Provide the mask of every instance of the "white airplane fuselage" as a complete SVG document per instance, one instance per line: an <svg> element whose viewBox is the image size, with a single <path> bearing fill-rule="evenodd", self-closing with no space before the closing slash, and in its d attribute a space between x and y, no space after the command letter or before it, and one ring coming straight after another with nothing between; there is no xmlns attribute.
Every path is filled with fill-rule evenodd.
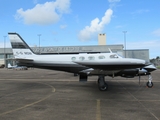
<svg viewBox="0 0 160 120"><path fill-rule="evenodd" d="M98 69L96 74L101 74L103 69L103 74L105 70L106 71L105 74L109 74L111 73L120 71L120 70L132 68L144 67L146 62L144 60L127 58L123 58L115 53L106 53L88 54L55 54L51 55L35 54L28 49L15 49L13 50L14 56L17 58L30 59L33 61L22 61L17 65L30 66L40 68L44 68L48 69L59 70L69 72L78 73L83 70L88 69L93 67Z"/></svg>

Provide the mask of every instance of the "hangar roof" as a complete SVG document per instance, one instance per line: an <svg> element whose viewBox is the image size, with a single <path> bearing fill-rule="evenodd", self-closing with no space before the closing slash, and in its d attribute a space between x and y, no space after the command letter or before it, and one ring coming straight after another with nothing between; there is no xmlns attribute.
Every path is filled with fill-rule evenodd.
<svg viewBox="0 0 160 120"><path fill-rule="evenodd" d="M93 52L109 52L109 48L108 50L109 47L113 52L122 51L123 51L123 45L93 45L91 46L62 46L46 47L41 47L41 53L78 53ZM34 52L38 53L39 51L39 47L34 47L32 48Z"/></svg>
<svg viewBox="0 0 160 120"><path fill-rule="evenodd" d="M78 53L93 52L109 52L109 48L110 49L114 52L121 51L123 51L123 45L92 45L90 46L58 46L44 47L40 47L41 54L42 53ZM5 53L10 54L12 54L12 49L10 48L5 48ZM31 47L31 48L35 53L39 53L39 47ZM4 53L4 48L0 48L0 53Z"/></svg>

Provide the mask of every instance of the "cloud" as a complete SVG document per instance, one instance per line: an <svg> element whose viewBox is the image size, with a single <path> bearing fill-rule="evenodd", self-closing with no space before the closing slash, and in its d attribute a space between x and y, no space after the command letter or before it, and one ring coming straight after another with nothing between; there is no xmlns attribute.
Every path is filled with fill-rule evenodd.
<svg viewBox="0 0 160 120"><path fill-rule="evenodd" d="M160 29L158 29L154 31L151 33L156 36L160 37Z"/></svg>
<svg viewBox="0 0 160 120"><path fill-rule="evenodd" d="M123 25L117 25L115 28L119 29L117 28L123 28Z"/></svg>
<svg viewBox="0 0 160 120"><path fill-rule="evenodd" d="M49 2L47 2L43 4L37 4L34 8L25 10L23 10L23 8L18 9L16 14L15 17L17 20L21 20L26 24L33 24L44 25L53 24L59 21L62 15L66 13L69 13L70 11L70 0L57 0L54 2L55 1Z"/></svg>
<svg viewBox="0 0 160 120"><path fill-rule="evenodd" d="M108 0L109 3L118 2L122 1L120 0Z"/></svg>
<svg viewBox="0 0 160 120"><path fill-rule="evenodd" d="M105 13L105 14L102 18L100 22L99 18L95 18L95 19L91 21L90 26L86 26L84 29L79 32L78 37L81 41L86 41L92 39L92 37L93 35L99 33L97 32L101 32L104 28L104 26L108 24L110 22L113 12L111 9L108 9Z"/></svg>
<svg viewBox="0 0 160 120"><path fill-rule="evenodd" d="M112 8L116 6L116 3L120 2L122 0L108 0L110 8Z"/></svg>
<svg viewBox="0 0 160 120"><path fill-rule="evenodd" d="M131 13L132 14L141 14L149 12L149 10L147 9L141 9L137 10Z"/></svg>
<svg viewBox="0 0 160 120"><path fill-rule="evenodd" d="M38 3L38 0L33 0L33 3L36 4Z"/></svg>
<svg viewBox="0 0 160 120"><path fill-rule="evenodd" d="M61 30L62 29L64 29L68 26L66 25L60 25Z"/></svg>

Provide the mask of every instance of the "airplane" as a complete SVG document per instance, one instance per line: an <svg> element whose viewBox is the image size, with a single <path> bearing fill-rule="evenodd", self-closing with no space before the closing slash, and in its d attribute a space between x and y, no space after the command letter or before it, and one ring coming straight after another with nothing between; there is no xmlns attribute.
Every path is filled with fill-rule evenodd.
<svg viewBox="0 0 160 120"><path fill-rule="evenodd" d="M138 59L128 58L124 58L117 54L118 53L112 53L110 50L110 53L98 53L74 54L76 53L70 54L46 54L34 53L33 51L18 33L10 33L12 32L8 33L12 48L13 54L18 65L23 66L38 68L54 70L56 70L79 74L79 81L87 81L88 77L89 76L94 75L98 76L98 87L100 91L105 91L108 89L108 85L106 81L105 80L105 76L109 76L113 77L120 76L128 78L132 77L139 76L139 82L140 80L140 76L147 75L149 76L148 81L146 85L150 88L152 88L153 84L151 74L152 70L153 71L157 69L152 65L144 60Z"/></svg>
<svg viewBox="0 0 160 120"><path fill-rule="evenodd" d="M8 62L8 67L6 68L10 69L21 70L27 70L29 69L25 66L21 66L15 65L13 66L9 63Z"/></svg>

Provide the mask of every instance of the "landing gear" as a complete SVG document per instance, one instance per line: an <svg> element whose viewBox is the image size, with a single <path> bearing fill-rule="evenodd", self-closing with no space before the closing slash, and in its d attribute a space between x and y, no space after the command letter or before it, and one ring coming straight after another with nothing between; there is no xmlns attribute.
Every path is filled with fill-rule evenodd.
<svg viewBox="0 0 160 120"><path fill-rule="evenodd" d="M106 91L108 88L108 86L106 82L105 81L105 77L103 76L99 76L98 81L98 87L100 91Z"/></svg>
<svg viewBox="0 0 160 120"><path fill-rule="evenodd" d="M146 85L147 85L148 88L152 88L153 87L152 76L150 75L148 75L148 80L149 80Z"/></svg>

